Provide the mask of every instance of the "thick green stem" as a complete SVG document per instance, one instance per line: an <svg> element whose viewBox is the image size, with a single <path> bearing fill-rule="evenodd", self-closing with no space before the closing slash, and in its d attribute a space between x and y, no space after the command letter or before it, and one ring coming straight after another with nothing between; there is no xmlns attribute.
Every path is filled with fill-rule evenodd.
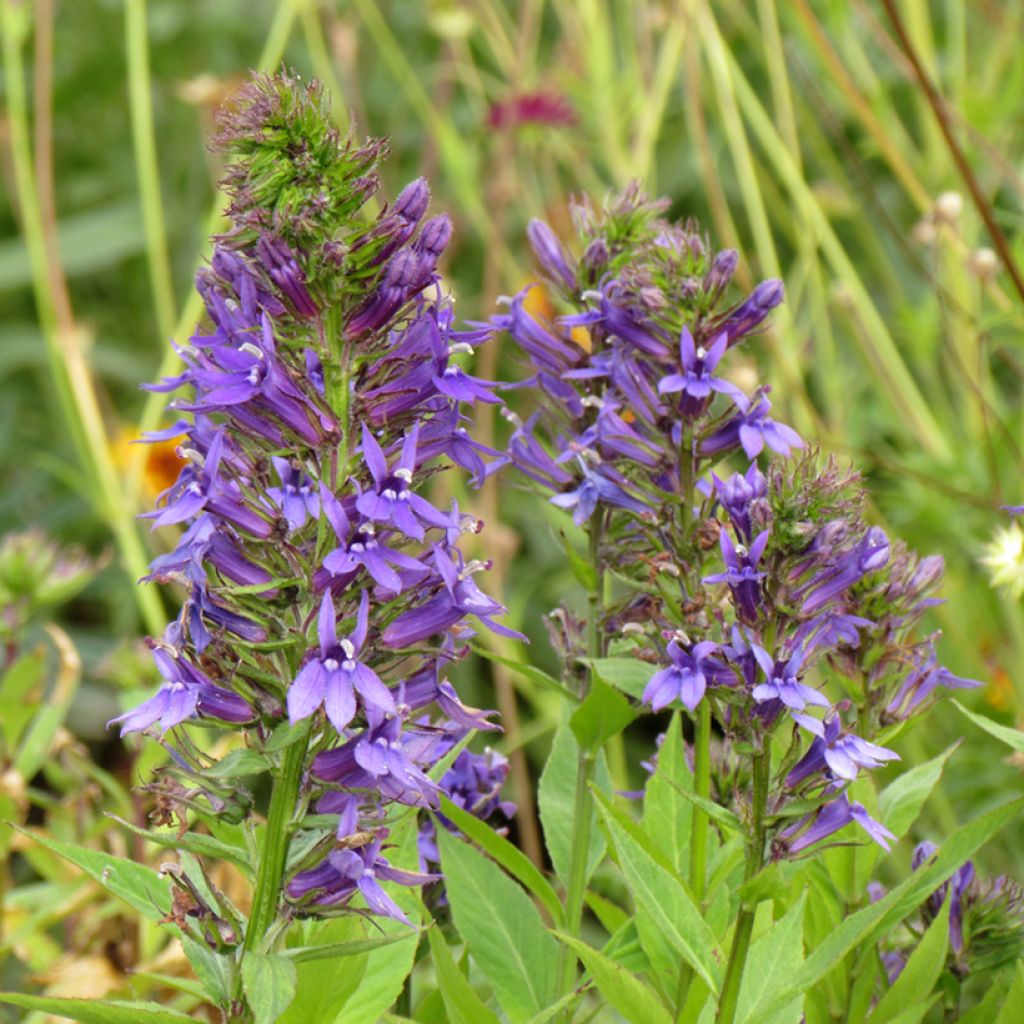
<svg viewBox="0 0 1024 1024"><path fill-rule="evenodd" d="M593 780L596 760L592 752L581 749L577 765L577 775L573 814L573 834L565 908L565 932L578 938L585 895L593 813L593 798L590 786ZM588 594L587 639L587 654L590 659L600 658L603 652L600 627L600 617L603 604L604 576L600 563L600 551L603 528L603 517L598 513L591 520L588 541L589 560L594 572L593 585ZM576 960L564 945L560 954L562 991L567 994L575 983ZM580 698L585 698L592 683L594 668L590 668Z"/></svg>
<svg viewBox="0 0 1024 1024"><path fill-rule="evenodd" d="M274 780L253 900L253 906L246 932L244 946L245 951L253 951L267 934L276 919L292 829L292 820L298 800L307 746L305 737L286 748L279 773Z"/></svg>
<svg viewBox="0 0 1024 1024"><path fill-rule="evenodd" d="M736 1012L745 963L749 949L754 921L755 908L741 905L720 998L716 1024L732 1024ZM752 806L753 828L745 869L744 880L749 881L760 871L764 860L765 819L769 772L769 753L762 749L753 755L753 801Z"/></svg>

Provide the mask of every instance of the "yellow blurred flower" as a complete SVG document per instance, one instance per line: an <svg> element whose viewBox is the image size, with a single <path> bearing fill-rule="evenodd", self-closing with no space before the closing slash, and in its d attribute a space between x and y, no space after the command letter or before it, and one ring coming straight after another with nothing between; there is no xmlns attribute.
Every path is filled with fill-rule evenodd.
<svg viewBox="0 0 1024 1024"><path fill-rule="evenodd" d="M552 303L546 286L542 284L536 284L527 291L523 304L523 308L529 315L538 320L552 322L556 315L556 311ZM591 349L591 341L590 334L587 328L583 326L577 326L570 329L570 337L580 348L589 353Z"/></svg>
<svg viewBox="0 0 1024 1024"><path fill-rule="evenodd" d="M143 470L142 487L146 497L152 499L172 485L176 481L184 461L176 452L181 436L171 439L145 444L145 459ZM123 426L111 446L115 464L122 473L127 473L132 463L135 449L135 442L139 441L139 434L133 427Z"/></svg>
<svg viewBox="0 0 1024 1024"><path fill-rule="evenodd" d="M988 570L992 585L1006 589L1017 600L1024 594L1024 532L1015 521L1011 525L997 528L990 542L985 545L979 561Z"/></svg>

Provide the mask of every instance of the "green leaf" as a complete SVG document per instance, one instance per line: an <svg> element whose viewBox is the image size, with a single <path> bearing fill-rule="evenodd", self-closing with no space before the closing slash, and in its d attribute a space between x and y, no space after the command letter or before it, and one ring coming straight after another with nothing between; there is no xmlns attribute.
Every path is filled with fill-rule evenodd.
<svg viewBox="0 0 1024 1024"><path fill-rule="evenodd" d="M187 850L195 854L233 863L251 877L252 869L248 859L247 851L223 842L211 836L194 832L187 832L179 836L178 830L150 830L142 828L113 814L107 816L130 831L164 848Z"/></svg>
<svg viewBox="0 0 1024 1024"><path fill-rule="evenodd" d="M345 1003L343 1012L334 1024L377 1024L381 1015L393 1005L414 965L418 942L407 942L378 948L367 954L365 971L357 988ZM388 852L388 859L394 867L415 871L418 867L417 839L419 831L414 827L407 827L395 848ZM418 927L423 919L423 909L418 889L397 885L389 885L388 892L403 911L414 927ZM391 936L410 934L411 929L406 925L391 918L374 918L373 930ZM397 826L392 833L393 839L398 837L400 830ZM330 968L337 972L338 966L334 965Z"/></svg>
<svg viewBox="0 0 1024 1024"><path fill-rule="evenodd" d="M441 796L440 812L446 817L462 832L479 845L524 886L542 903L557 924L562 918L562 907L554 890L539 869L515 846L485 823L451 802L447 797ZM445 828L439 822L437 828Z"/></svg>
<svg viewBox="0 0 1024 1024"><path fill-rule="evenodd" d="M592 591L596 589L598 584L597 570L585 556L578 550L571 540L563 530L559 530L559 536L566 554L570 567L575 578L585 590Z"/></svg>
<svg viewBox="0 0 1024 1024"><path fill-rule="evenodd" d="M807 990L828 973L860 942L872 942L901 921L961 866L979 848L1010 823L1024 808L1024 798L1019 798L993 810L958 829L946 839L934 861L914 873L880 900L846 917L810 955L776 1002L782 1003Z"/></svg>
<svg viewBox="0 0 1024 1024"><path fill-rule="evenodd" d="M354 956L417 937L419 933L406 930L380 938L358 940L347 942L339 942L313 946L295 947L285 950L283 954L297 963L305 963L318 960L340 959Z"/></svg>
<svg viewBox="0 0 1024 1024"><path fill-rule="evenodd" d="M171 907L169 884L151 869L135 862L98 851L63 842L26 829L19 829L29 838L79 867L109 892L126 902L151 921L160 922L169 914Z"/></svg>
<svg viewBox="0 0 1024 1024"><path fill-rule="evenodd" d="M279 1024L332 1024L336 1021L343 1021L345 1004L352 997L364 977L369 956L368 952L348 957L343 965L327 960L297 963L297 989L295 999L281 1018ZM304 936L304 941L321 948L344 944L366 934L367 923L357 917L343 917L322 922L311 933Z"/></svg>
<svg viewBox="0 0 1024 1024"><path fill-rule="evenodd" d="M593 753L600 749L607 740L621 732L635 719L636 713L629 701L597 676L588 695L571 716L570 723L574 735L584 749Z"/></svg>
<svg viewBox="0 0 1024 1024"><path fill-rule="evenodd" d="M616 849L618 860L637 903L656 923L676 949L716 994L719 990L721 971L724 960L714 935L687 891L677 878L651 855L634 837L620 819L620 815L608 798L599 792L594 792L602 818Z"/></svg>
<svg viewBox="0 0 1024 1024"><path fill-rule="evenodd" d="M194 1024L194 1018L151 1002L101 1001L85 999L49 997L12 993L0 993L0 1002L30 1010L34 1010L77 1021L81 1024L183 1024Z"/></svg>
<svg viewBox="0 0 1024 1024"><path fill-rule="evenodd" d="M29 699L29 691L43 683L46 656L41 648L39 650L22 656L9 667L0 678L0 702L5 710L0 719L0 733L3 737L8 760L12 760L22 732L39 706L39 700Z"/></svg>
<svg viewBox="0 0 1024 1024"><path fill-rule="evenodd" d="M442 829L438 833L438 844L454 921L473 958L493 986L498 1000L513 1024L527 1020L547 1007L556 997L558 945L544 928L537 909L522 889L481 853Z"/></svg>
<svg viewBox="0 0 1024 1024"><path fill-rule="evenodd" d="M270 955L249 951L244 954L241 965L242 982L247 1001L254 1015L254 1024L275 1024L295 998L297 975L295 964L286 957L279 955Z"/></svg>
<svg viewBox="0 0 1024 1024"><path fill-rule="evenodd" d="M1018 1024L1024 1014L1024 963L1018 961L1012 986L1003 1005L998 1018L996 1024Z"/></svg>
<svg viewBox="0 0 1024 1024"><path fill-rule="evenodd" d="M917 818L923 806L940 779L946 762L960 744L956 742L936 757L903 773L894 780L879 796L879 807L882 823L898 837L904 836Z"/></svg>
<svg viewBox="0 0 1024 1024"><path fill-rule="evenodd" d="M656 666L638 659L619 656L595 659L583 658L579 661L592 667L602 680L631 696L641 700L645 688L656 670Z"/></svg>
<svg viewBox="0 0 1024 1024"><path fill-rule="evenodd" d="M570 728L563 722L556 731L549 756L538 785L538 807L546 845L558 877L564 882L568 881L571 849L576 824L574 818L576 783L579 767L579 748ZM587 872L588 879L604 855L605 847L604 836L591 822ZM596 775L601 789L611 789L603 756L598 759Z"/></svg>
<svg viewBox="0 0 1024 1024"><path fill-rule="evenodd" d="M752 878L740 886L739 893L741 900L745 906L752 907L765 900L773 900L786 896L793 884L793 879L804 870L804 865L798 862L782 860L771 862Z"/></svg>
<svg viewBox="0 0 1024 1024"><path fill-rule="evenodd" d="M895 982L883 995L869 1019L869 1024L891 1024L908 1005L922 1002L932 991L944 969L948 947L951 898L947 895L940 912L931 923Z"/></svg>
<svg viewBox="0 0 1024 1024"><path fill-rule="evenodd" d="M1024 753L1024 731L1002 725L991 720L986 717L970 711L954 698L952 702L962 714L979 727L1018 753Z"/></svg>
<svg viewBox="0 0 1024 1024"><path fill-rule="evenodd" d="M676 791L681 798L704 812L710 819L727 831L742 836L746 834L743 826L738 817L732 812L718 804L683 788L676 788Z"/></svg>
<svg viewBox="0 0 1024 1024"><path fill-rule="evenodd" d="M506 667L543 687L554 691L574 704L578 704L580 700L579 696L558 680L531 664L501 655L480 644L472 644L472 651L486 660L500 664Z"/></svg>
<svg viewBox="0 0 1024 1024"><path fill-rule="evenodd" d="M575 952L593 978L594 982L604 999L628 1021L634 1024L672 1024L673 1018L656 994L641 980L613 960L578 939L556 932L557 937Z"/></svg>
<svg viewBox="0 0 1024 1024"><path fill-rule="evenodd" d="M234 961L213 951L204 943L198 942L186 935L182 937L182 947L197 978L208 997L219 1006L226 1007L231 999Z"/></svg>
<svg viewBox="0 0 1024 1024"><path fill-rule="evenodd" d="M440 990L450 1024L499 1024L498 1018L485 1004L459 969L442 935L435 927L427 933Z"/></svg>
<svg viewBox="0 0 1024 1024"><path fill-rule="evenodd" d="M269 762L264 756L252 749L241 747L231 751L222 759L210 767L204 770L204 774L217 778L234 778L264 773L269 770L270 766Z"/></svg>
<svg viewBox="0 0 1024 1024"><path fill-rule="evenodd" d="M685 871L688 864L692 811L691 806L679 797L680 792L692 792L693 777L687 765L683 746L680 712L673 713L671 722L657 754L657 769L645 788L643 821L645 830L666 853L679 873Z"/></svg>
<svg viewBox="0 0 1024 1024"><path fill-rule="evenodd" d="M785 986L787 981L803 962L803 923L805 898L803 894L788 912L752 944L744 969L737 1008L736 1024L798 1024L803 1014L802 998L799 994L786 1004L771 1012L766 1012L765 1008Z"/></svg>

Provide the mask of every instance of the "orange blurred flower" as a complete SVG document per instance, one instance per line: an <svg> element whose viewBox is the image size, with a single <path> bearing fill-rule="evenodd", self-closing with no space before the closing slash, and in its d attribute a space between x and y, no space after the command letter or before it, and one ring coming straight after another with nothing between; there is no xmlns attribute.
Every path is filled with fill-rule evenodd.
<svg viewBox="0 0 1024 1024"><path fill-rule="evenodd" d="M176 453L181 434L177 437L152 443L145 444L145 461L143 466L142 489L147 498L152 499L172 485L176 480L185 461ZM127 473L132 463L135 444L141 438L136 428L124 425L111 445L115 463L122 473Z"/></svg>

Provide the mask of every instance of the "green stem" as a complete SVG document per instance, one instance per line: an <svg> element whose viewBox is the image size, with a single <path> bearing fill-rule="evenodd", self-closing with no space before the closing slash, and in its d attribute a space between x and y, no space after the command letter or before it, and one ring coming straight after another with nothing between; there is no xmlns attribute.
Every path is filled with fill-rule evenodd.
<svg viewBox="0 0 1024 1024"><path fill-rule="evenodd" d="M709 820L706 812L694 805L692 809L692 818L690 848L690 884L696 905L701 908L705 895L707 868L707 843ZM694 753L694 782L696 795L706 800L710 799L710 756L711 712L709 700L705 697L698 706L697 714Z"/></svg>
<svg viewBox="0 0 1024 1024"><path fill-rule="evenodd" d="M755 909L742 904L736 924L733 941L721 993L716 1024L732 1024L736 1012L742 977L749 948L754 921ZM765 819L769 773L769 754L762 748L753 755L753 801L752 805L753 831L745 867L744 880L748 881L754 877L762 867L764 857Z"/></svg>
<svg viewBox="0 0 1024 1024"><path fill-rule="evenodd" d="M125 25L129 99L136 170L152 295L158 330L163 344L167 344L174 326L175 300L162 203L152 103L146 7L146 0L127 0L125 8Z"/></svg>
<svg viewBox="0 0 1024 1024"><path fill-rule="evenodd" d="M578 760L573 813L573 833L566 900L565 931L569 936L578 937L580 929L587 879L587 871L593 815L593 798L590 786L593 780L596 760L592 752L581 749ZM603 517L598 513L591 520L588 538L588 550L590 563L594 570L594 584L588 593L587 640L587 653L591 660L603 655L599 620L603 603L604 574L600 564L600 551L603 528ZM576 960L564 945L560 952L562 991L567 994L576 983ZM586 697L593 679L592 667L582 688L581 699Z"/></svg>
<svg viewBox="0 0 1024 1024"><path fill-rule="evenodd" d="M297 805L307 746L306 736L286 748L278 776L274 779L258 873L255 885L252 910L246 930L244 945L244 951L253 951L267 934L276 918L292 829L292 819Z"/></svg>

